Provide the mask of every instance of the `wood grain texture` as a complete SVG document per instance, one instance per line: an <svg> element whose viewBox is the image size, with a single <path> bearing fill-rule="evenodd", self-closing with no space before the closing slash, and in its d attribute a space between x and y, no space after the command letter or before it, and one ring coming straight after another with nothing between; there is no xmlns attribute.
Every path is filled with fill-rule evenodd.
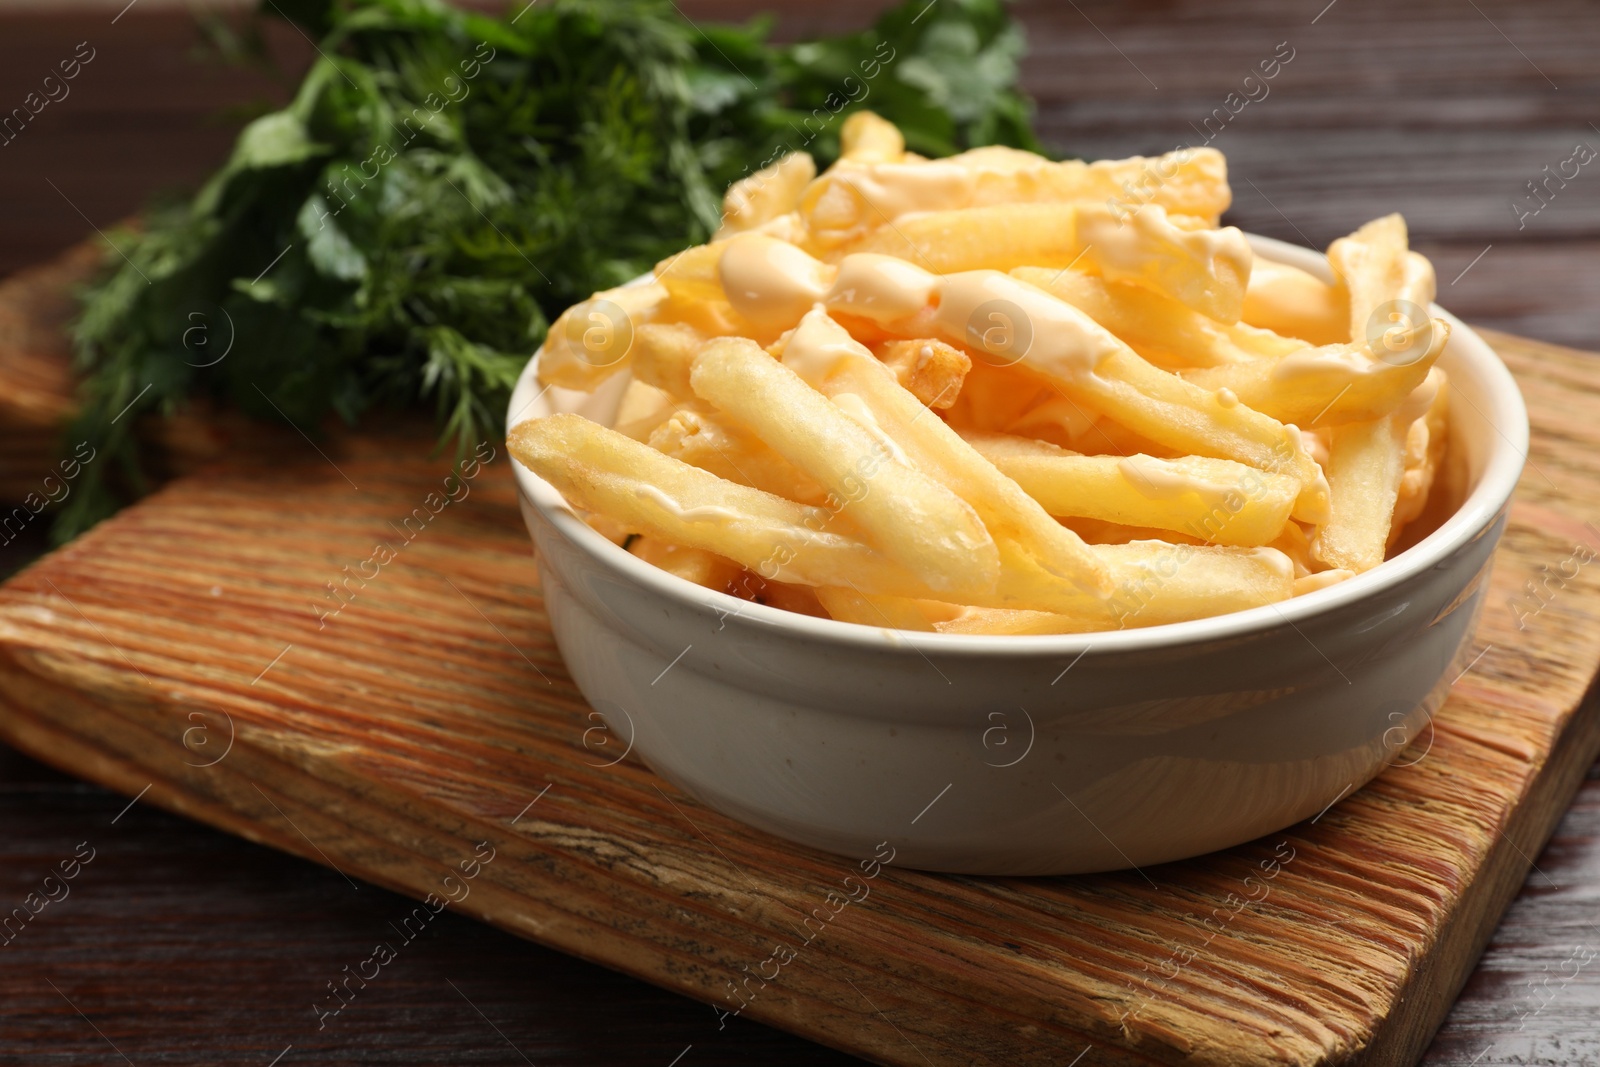
<svg viewBox="0 0 1600 1067"><path fill-rule="evenodd" d="M409 916L416 903L364 883L358 892L336 873L141 804L122 814L129 801L8 754L0 756L0 806L6 862L0 864L0 900L8 910L39 890L43 875L85 843L96 856L70 884L70 895L46 907L0 955L0 1062L9 1064L125 1065L111 1044L137 1064L268 1064L285 1052L279 1066L377 1064L406 1067L424 1064L537 1067L664 1067L692 1044L680 1067L716 1062L817 1067L861 1062L759 1025L738 1021L719 1033L714 1015L700 1004L516 938L460 915L444 912L336 1018L319 1031L311 1007L333 981L371 955L376 941L398 939L388 924Z"/></svg>
<svg viewBox="0 0 1600 1067"><path fill-rule="evenodd" d="M1438 263L1444 303L1473 321L1590 348L1600 339L1594 175L1588 171L1521 232L1506 205L1513 192L1582 137L1600 112L1600 87L1592 62L1600 16L1577 0L1424 0L1400 8L1374 0L1280 4L1257 0L1084 0L1077 4L1018 3L1034 47L1023 77L1040 102L1040 123L1055 144L1089 154L1161 146L1216 107L1250 64L1287 38L1299 51L1267 100L1250 106L1217 142L1260 190L1239 183L1235 222L1297 243L1331 234L1398 206L1416 223L1418 245ZM122 1062L42 980L57 983L137 1063L269 1062L310 1015L301 993L365 952L373 914L342 879L139 806L117 825L137 841L122 864L100 869L107 882L33 928L0 974L0 1058L23 1062ZM37 262L91 231L140 207L153 192L194 183L221 160L232 137L226 107L285 93L267 77L191 62L196 37L186 15L142 1L111 27L119 2L88 12L53 2L23 16L0 10L0 100L11 107L74 42L91 39L102 58L5 153L0 172L0 272ZM845 1062L839 1055L744 1024L718 1034L709 1010L502 936L446 914L395 975L311 1047L316 1062L523 1062L444 981L452 978L535 1063L660 1067L694 1043L680 1065ZM1592 781L1504 923L1426 1062L1437 1067L1597 1060L1591 1018L1600 998L1593 965L1569 984L1558 978L1572 947L1600 943L1592 922L1600 784ZM58 853L109 824L127 801L56 779L42 787L7 764L0 883L14 904ZM777 5L784 35L862 25L876 3ZM683 1L690 14L744 19L748 3ZM310 51L287 35L273 43L293 69ZM1545 613L1522 636L1533 642L1557 618ZM17 542L0 551L0 573L8 572L21 550ZM0 453L14 446L13 424L0 422ZM19 474L24 491L44 470Z"/></svg>
<svg viewBox="0 0 1600 1067"><path fill-rule="evenodd" d="M1595 965L1600 938L1595 919L1600 883L1600 768L1592 769L1578 797L1528 877L1525 889L1510 909L1425 1060L1427 1067L1475 1063L1480 1067L1505 1067L1538 1063L1585 1064L1600 1060L1600 1039L1593 1022L1600 999L1600 976Z"/></svg>
<svg viewBox="0 0 1600 1067"><path fill-rule="evenodd" d="M706 1006L447 912L332 1026L304 1044L312 999L345 966L366 957L391 920L411 911L410 901L366 885L356 893L337 873L140 804L113 825L128 800L0 749L1 901L15 906L58 860L86 841L100 854L59 909L53 904L4 954L0 975L0 1061L22 1063L116 1063L97 1026L136 1064L267 1063L293 1043L280 1066L430 1063L514 1067L663 1067L682 1054L678 1067L843 1067L863 1060L739 1019L722 1031ZM1600 975L1591 962L1571 981L1573 950L1596 947L1595 906L1600 877L1600 773L1591 771L1424 1060L1425 1067L1511 1067L1533 1063L1588 1064L1600 1058L1592 1017L1600 998Z"/></svg>
<svg viewBox="0 0 1600 1067"><path fill-rule="evenodd" d="M456 910L712 1003L765 959L854 864L778 842L698 807L630 759L606 770L584 741L584 707L553 650L502 456L320 631L322 585L362 559L443 477L402 440L351 440L325 460L261 463L182 480L12 580L0 593L0 734L25 751L152 803L416 897L446 891L446 879L482 840L496 851ZM891 869L751 1002L744 1014L883 1063L1059 1063L1088 1048L1082 1063L1302 1064L1415 1061L1600 744L1596 716L1574 714L1600 662L1600 626L1584 610L1598 579L1585 568L1520 630L1507 600L1546 563L1553 568L1593 537L1597 375L1583 356L1496 338L1522 380L1537 422L1530 468L1514 508L1478 640L1487 650L1404 761L1312 823L1228 852L1144 872L1066 879L1004 880L941 877ZM1258 905L1230 913L1261 861L1295 850ZM1209 943L1199 915L1230 915Z"/></svg>
<svg viewBox="0 0 1600 1067"><path fill-rule="evenodd" d="M0 427L0 501L23 501L29 493L43 493L42 480L56 471L65 423L75 409L70 344L64 326L76 311L72 291L92 274L101 260L98 247L84 242L43 265L18 272L0 283Z"/></svg>

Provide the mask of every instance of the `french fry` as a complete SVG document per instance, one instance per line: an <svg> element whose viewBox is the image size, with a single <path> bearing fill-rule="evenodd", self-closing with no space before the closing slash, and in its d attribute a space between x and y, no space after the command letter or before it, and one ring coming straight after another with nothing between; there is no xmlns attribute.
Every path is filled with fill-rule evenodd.
<svg viewBox="0 0 1600 1067"><path fill-rule="evenodd" d="M834 259L855 254L888 255L914 263L936 274L979 269L1005 269L1020 261L1048 267L1065 268L1084 252L1077 236L1078 214L1086 208L1080 204L1025 203L931 211L903 217L892 226L882 226L833 251Z"/></svg>
<svg viewBox="0 0 1600 1067"><path fill-rule="evenodd" d="M1294 579L1293 596L1299 596L1332 586L1355 576L1356 572L1344 569L1330 569L1316 572Z"/></svg>
<svg viewBox="0 0 1600 1067"><path fill-rule="evenodd" d="M687 325L706 337L749 336L758 332L752 325L743 320L726 299L705 300L694 298L669 297L659 306L654 322L665 325Z"/></svg>
<svg viewBox="0 0 1600 1067"><path fill-rule="evenodd" d="M689 382L689 374L695 354L706 338L701 331L685 323L650 323L636 330L633 355L633 374L636 381L644 383L679 399L693 399L694 395Z"/></svg>
<svg viewBox="0 0 1600 1067"><path fill-rule="evenodd" d="M1073 270L1062 271L1030 266L1011 269L1010 274L1080 309L1151 362L1166 369L1213 366L1286 355L1307 346L1304 341L1241 323L1225 325L1155 291L1131 283L1113 282Z"/></svg>
<svg viewBox="0 0 1600 1067"><path fill-rule="evenodd" d="M753 579L749 587L735 590L735 594L753 602L796 613L822 618L829 617L813 587L807 585L764 580L746 571L746 580Z"/></svg>
<svg viewBox="0 0 1600 1067"><path fill-rule="evenodd" d="M1111 281L1131 282L1154 290L1226 325L1239 321L1254 256L1241 231L1234 227L1188 232L1172 225L1163 206L1151 203L1129 214L1108 208L1080 211L1076 236L1087 250L1084 259L1091 269Z"/></svg>
<svg viewBox="0 0 1600 1067"><path fill-rule="evenodd" d="M1342 343L1354 340L1349 330L1349 297L1342 283L1330 285L1299 268L1258 257L1253 264L1241 314L1242 322L1317 345Z"/></svg>
<svg viewBox="0 0 1600 1067"><path fill-rule="evenodd" d="M690 247L657 263L653 271L656 283L664 287L671 296L686 301L711 301L725 299L718 269L725 247L725 242Z"/></svg>
<svg viewBox="0 0 1600 1067"><path fill-rule="evenodd" d="M963 380L962 389L945 415L947 423L954 427L982 431L1024 433L1011 427L1041 405L1061 395L1049 379L1018 366L997 366L980 359L969 360L972 366ZM1082 416L1083 429L1093 422L1094 416L1087 413Z"/></svg>
<svg viewBox="0 0 1600 1067"><path fill-rule="evenodd" d="M906 462L948 488L972 507L1000 546L1020 559L1031 560L1025 570L1041 572L1037 582L1058 585L1064 582L1098 595L1109 590L1105 570L1078 537L1054 522L1041 507L894 380L893 374L819 307L806 315L786 345L783 364L794 369L808 384L830 398L888 448L904 456ZM1013 595L1007 582L1017 571L1010 569L1000 575L1002 598Z"/></svg>
<svg viewBox="0 0 1600 1067"><path fill-rule="evenodd" d="M621 287L600 292L564 311L549 328L538 364L540 384L590 392L604 380L627 367L635 330L654 319L668 295L663 286L653 284Z"/></svg>
<svg viewBox="0 0 1600 1067"><path fill-rule="evenodd" d="M1425 415L1437 392L1437 383L1424 383L1412 392L1400 409L1377 420L1334 427L1327 470L1330 489L1330 519L1313 537L1312 555L1330 568L1362 572L1382 562L1389 542L1405 469L1406 439L1412 422ZM1404 303L1425 309L1434 295L1435 280L1428 260L1408 251L1405 221L1396 214L1373 221L1329 247L1329 263L1349 291L1351 336L1365 339L1389 361L1396 351L1408 357L1419 344L1417 323L1406 322L1396 349L1396 323L1419 313ZM1444 323L1435 320L1419 331L1434 344L1443 347Z"/></svg>
<svg viewBox="0 0 1600 1067"><path fill-rule="evenodd" d="M1063 269L1073 266L1108 279L1145 286L1223 323L1237 322L1251 266L1251 252L1240 231L1232 227L1208 231L1183 231L1172 225L1160 205L1148 205L1125 215L1096 204L1033 203L1000 205L931 212L906 217L838 250L838 254L872 253L896 256L939 274L987 269L1008 270L1020 263L1043 268Z"/></svg>
<svg viewBox="0 0 1600 1067"><path fill-rule="evenodd" d="M1162 541L1173 545L1184 544L1199 546L1206 544L1205 540L1175 531L1148 527L1131 526L1089 518L1061 519L1063 524L1074 530L1090 545L1121 545L1136 541Z"/></svg>
<svg viewBox="0 0 1600 1067"><path fill-rule="evenodd" d="M702 549L673 544L656 537L637 536L630 539L627 549L630 553L672 574L706 588L725 593L732 593L745 570L736 562Z"/></svg>
<svg viewBox="0 0 1600 1067"><path fill-rule="evenodd" d="M747 569L742 570L728 590L729 594L743 600L792 612L823 618L830 617L817 596L815 587L766 579Z"/></svg>
<svg viewBox="0 0 1600 1067"><path fill-rule="evenodd" d="M1198 547L1151 541L1094 547L1111 566L1118 589L1109 600L1086 603L1079 612L1049 612L1025 610L971 608L949 622L935 623L935 630L946 633L1022 635L1089 632L1159 625L1256 607L1286 599L1293 594L1294 580L1290 563L1281 553L1269 548Z"/></svg>
<svg viewBox="0 0 1600 1067"><path fill-rule="evenodd" d="M1231 205L1231 190L1228 183L1226 158L1215 149L1186 147L1155 157L1132 157L1121 160L1098 161L1088 164L1086 173L1094 184L1115 189L1104 194L1108 205L1125 211L1139 203L1151 203L1161 206L1174 216L1184 216L1201 220L1212 228Z"/></svg>
<svg viewBox="0 0 1600 1067"><path fill-rule="evenodd" d="M830 495L817 481L770 448L749 430L717 413L685 409L677 411L655 428L648 438L648 444L653 448L727 480L810 505L822 506Z"/></svg>
<svg viewBox="0 0 1600 1067"><path fill-rule="evenodd" d="M1403 472L1387 545L1391 550L1400 538L1406 526L1418 518L1427 506L1448 442L1448 391L1445 372L1436 367L1430 373L1433 397L1426 414L1408 426L1404 448Z"/></svg>
<svg viewBox="0 0 1600 1067"><path fill-rule="evenodd" d="M1377 419L1397 410L1426 377L1448 341L1450 325L1435 318L1426 329L1426 347L1409 354L1406 363L1374 359L1364 341L1310 348L1275 359L1254 361L1180 372L1181 377L1205 389L1228 390L1243 404L1280 421L1305 427Z"/></svg>
<svg viewBox="0 0 1600 1067"><path fill-rule="evenodd" d="M999 432L1019 437L1038 439L1081 454L1121 456L1140 454L1172 459L1185 453L1157 443L1094 411L1092 407L1065 394L1057 385L1042 401L1006 425L999 427Z"/></svg>
<svg viewBox="0 0 1600 1067"><path fill-rule="evenodd" d="M1198 388L1143 361L1129 350L1112 354L1102 365L1092 390L1083 390L1097 407L1133 431L1181 452L1241 462L1264 472L1289 475L1301 486L1293 514L1308 521L1317 521L1328 513L1327 488L1321 471L1307 454L1297 431L1247 407Z"/></svg>
<svg viewBox="0 0 1600 1067"><path fill-rule="evenodd" d="M507 446L518 461L552 485L574 508L603 514L639 533L724 556L767 578L806 585L851 584L869 593L926 597L927 586L852 533L828 530L834 514L825 508L810 507L721 479L575 414L559 414L525 421L512 429Z"/></svg>
<svg viewBox="0 0 1600 1067"><path fill-rule="evenodd" d="M1407 227L1401 215L1392 214L1368 223L1349 236L1335 241L1328 249L1329 264L1348 292L1349 336L1354 342L1370 338L1374 332L1385 332L1393 327L1394 319L1379 314L1390 302L1403 301L1416 305L1424 315L1435 297L1436 281L1432 266L1424 257L1409 251ZM1402 325L1407 328L1422 325L1413 321Z"/></svg>
<svg viewBox="0 0 1600 1067"><path fill-rule="evenodd" d="M1383 561L1404 472L1404 442L1411 420L1395 413L1373 421L1347 424L1333 428L1327 474L1330 491L1330 519L1315 532L1311 547L1313 557L1329 568L1365 572Z"/></svg>
<svg viewBox="0 0 1600 1067"><path fill-rule="evenodd" d="M782 216L795 212L803 192L816 175L815 161L806 152L794 152L742 179L730 186L724 198L722 223L713 241L722 241L736 234L754 229Z"/></svg>
<svg viewBox="0 0 1600 1067"><path fill-rule="evenodd" d="M624 393L613 422L613 427L625 435L637 441L647 441L654 430L670 417L681 402L669 393L641 381L636 376L629 383Z"/></svg>
<svg viewBox="0 0 1600 1067"><path fill-rule="evenodd" d="M1285 525L1279 536L1269 545L1283 553L1292 561L1295 576L1297 580L1312 573L1321 567L1320 563L1312 558L1309 534L1306 527L1297 522L1292 521Z"/></svg>
<svg viewBox="0 0 1600 1067"><path fill-rule="evenodd" d="M773 218L746 232L763 234L801 247L805 246L807 236L804 224L797 210Z"/></svg>
<svg viewBox="0 0 1600 1067"><path fill-rule="evenodd" d="M1055 163L1030 153L998 146L981 148L939 161L849 159L818 178L804 193L800 206L813 250L827 255L918 212L1033 203L1088 203L1104 205L1124 215L1151 203L1178 215L1195 217L1212 227L1231 202L1224 157L1211 148L1185 149L1155 158Z"/></svg>
<svg viewBox="0 0 1600 1067"><path fill-rule="evenodd" d="M994 541L970 506L951 490L901 460L889 447L808 385L793 370L773 360L752 341L730 337L707 342L696 358L690 380L697 394L749 428L766 443L843 500L843 510L884 555L918 576L929 589L953 595L978 595L995 588L1001 565ZM885 376L889 373L868 354L866 358Z"/></svg>
<svg viewBox="0 0 1600 1067"><path fill-rule="evenodd" d="M1078 161L1053 162L1027 151L998 145L974 148L941 161L976 172L972 205L1023 202L1073 202L1100 203L1126 213L1152 202L1165 208L1172 216L1194 220L1209 229L1231 203L1225 156L1211 148L1183 148L1158 157L1134 157L1085 163ZM952 201L943 207L964 206Z"/></svg>
<svg viewBox="0 0 1600 1067"><path fill-rule="evenodd" d="M1096 546L1095 551L1111 565L1117 590L1106 605L1116 616L1116 628L1142 627L1248 609L1287 599L1293 592L1293 567L1287 557L1274 549L1169 545L1160 541L1146 541L1114 546Z"/></svg>
<svg viewBox="0 0 1600 1067"><path fill-rule="evenodd" d="M983 189L974 188L977 194L992 197L1010 197L1014 191L1025 199L1031 199L1036 190L1025 182L1041 186L1047 183L1042 178L1053 169L1050 161L1033 152L1004 145L984 145L944 158L941 163L966 169L978 176L977 181L982 184L989 180ZM1063 175L1082 171L1082 163L1068 161L1065 165L1055 168ZM1082 195L1054 196L1040 188L1037 194L1047 199L1093 199ZM995 178L1003 176L1007 181L993 182ZM1007 188L1007 183L1018 183L1015 188ZM1009 200L992 200L988 202L1013 202ZM951 207L961 205L945 204Z"/></svg>
<svg viewBox="0 0 1600 1067"><path fill-rule="evenodd" d="M876 346L875 354L894 374L898 382L926 406L940 410L949 409L958 399L967 375L972 370L972 361L964 352L938 339L928 338L884 342Z"/></svg>
<svg viewBox="0 0 1600 1067"><path fill-rule="evenodd" d="M1234 546L1262 546L1273 540L1283 529L1300 487L1294 478L1267 473L1230 461L1191 456L1164 460L1140 455L1123 457L1078 455L1042 441L995 434L965 433L964 439L1055 517L1081 517L1156 530L1180 532L1204 542Z"/></svg>
<svg viewBox="0 0 1600 1067"><path fill-rule="evenodd" d="M861 110L850 115L840 127L840 159L849 163L866 164L897 163L903 160L905 153L904 137L896 126L871 111Z"/></svg>
<svg viewBox="0 0 1600 1067"><path fill-rule="evenodd" d="M936 601L878 595L864 594L854 588L838 587L824 587L816 590L816 596L830 617L836 620L874 627L932 632L935 623L955 619L965 610L958 606Z"/></svg>
<svg viewBox="0 0 1600 1067"><path fill-rule="evenodd" d="M707 337L745 335L757 332L735 309L724 293L719 272L720 263L728 242L691 247L658 263L654 269L655 282L665 290L666 297L659 306L653 320L659 323L689 325Z"/></svg>

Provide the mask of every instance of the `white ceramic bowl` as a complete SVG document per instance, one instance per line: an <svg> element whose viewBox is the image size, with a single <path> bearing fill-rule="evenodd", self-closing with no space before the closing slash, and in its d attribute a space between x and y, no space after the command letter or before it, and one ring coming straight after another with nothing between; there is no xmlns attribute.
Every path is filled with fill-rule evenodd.
<svg viewBox="0 0 1600 1067"><path fill-rule="evenodd" d="M1451 374L1451 451L1465 469L1465 499L1455 514L1422 541L1364 575L1285 603L1191 622L1089 635L1008 637L908 633L800 616L700 588L633 557L579 521L552 487L518 464L522 511L534 539L551 625L570 672L617 739L656 771L716 810L786 838L861 860L887 840L901 866L993 875L1043 875L1140 867L1227 847L1312 817L1377 774L1426 726L1467 658L1493 552L1527 452L1527 417L1516 383L1496 355L1473 331L1435 307L1454 329L1440 364ZM559 410L612 419L626 375L619 375L595 395L539 390L530 362L510 402L511 423ZM1323 256L1276 241L1252 237L1256 253L1329 277Z"/></svg>

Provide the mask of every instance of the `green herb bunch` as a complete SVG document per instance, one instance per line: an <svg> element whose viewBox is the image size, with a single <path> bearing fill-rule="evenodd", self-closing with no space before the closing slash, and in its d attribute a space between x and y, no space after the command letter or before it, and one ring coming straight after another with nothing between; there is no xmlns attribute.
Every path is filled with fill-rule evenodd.
<svg viewBox="0 0 1600 1067"><path fill-rule="evenodd" d="M82 412L70 436L104 450L57 523L57 537L73 537L145 487L133 427L142 413L173 414L188 397L205 396L315 434L330 412L351 421L376 404L432 405L441 424L441 444L461 450L494 435L516 376L560 310L598 289L620 284L716 230L725 186L789 150L810 150L824 166L836 153L839 121L854 108L869 107L902 126L911 149L936 156L985 142L1035 148L1027 101L1013 89L1023 37L996 0L911 0L862 33L787 46L768 45L766 20L742 27L693 25L667 0L542 0L494 20L431 0L266 0L262 13L288 14L318 43L319 56L288 106L245 127L226 163L189 202L152 210L137 230L113 237L121 253L88 295L74 333L84 380Z"/></svg>

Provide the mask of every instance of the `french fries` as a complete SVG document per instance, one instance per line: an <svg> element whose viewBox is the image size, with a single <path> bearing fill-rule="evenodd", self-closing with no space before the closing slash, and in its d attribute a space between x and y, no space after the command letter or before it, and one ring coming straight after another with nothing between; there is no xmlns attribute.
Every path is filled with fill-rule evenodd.
<svg viewBox="0 0 1600 1067"><path fill-rule="evenodd" d="M869 111L857 111L849 116L841 126L840 132L841 162L862 164L897 163L902 161L905 154L904 137L896 126Z"/></svg>
<svg viewBox="0 0 1600 1067"><path fill-rule="evenodd" d="M694 356L706 336L697 329L685 323L649 323L636 330L633 358L633 373L635 380L654 387L678 398L693 396L689 381L689 374Z"/></svg>
<svg viewBox="0 0 1600 1067"><path fill-rule="evenodd" d="M1222 365L1290 354L1308 346L1304 341L1243 323L1223 324L1151 289L1124 282L1113 282L1076 271L1022 267L1010 271L1013 277L1037 287L1085 312L1095 321L1118 336L1148 361L1169 370Z"/></svg>
<svg viewBox="0 0 1600 1067"><path fill-rule="evenodd" d="M815 162L809 154L796 151L733 184L725 194L722 224L714 240L724 240L736 234L754 229L797 210L801 195L816 175Z"/></svg>
<svg viewBox="0 0 1600 1067"><path fill-rule="evenodd" d="M890 596L864 594L853 588L830 587L817 590L818 599L831 617L837 620L884 628L932 632L936 624L957 618L966 609L943 602Z"/></svg>
<svg viewBox="0 0 1600 1067"><path fill-rule="evenodd" d="M1366 224L1350 236L1335 241L1328 250L1328 262L1348 292L1349 334L1352 341L1366 338L1376 327L1388 331L1393 321L1386 316L1378 321L1373 320L1391 303L1406 302L1426 310L1434 298L1436 285L1434 269L1424 257L1409 251L1407 226L1401 216L1393 214Z"/></svg>
<svg viewBox="0 0 1600 1067"><path fill-rule="evenodd" d="M1303 339L1314 345L1336 344L1353 340L1349 328L1348 295L1341 283L1331 285L1296 267L1258 258L1253 264L1241 314L1242 322L1286 336Z"/></svg>
<svg viewBox="0 0 1600 1067"><path fill-rule="evenodd" d="M1075 265L1108 279L1143 286L1227 324L1238 321L1252 257L1241 232L1233 228L1211 231L1187 231L1173 225L1162 207L1152 204L1127 214L1096 204L1029 203L935 211L907 217L839 250L838 257L858 253L886 254L910 261L940 275L979 270L1010 270L1019 260L1031 266L1064 269Z"/></svg>
<svg viewBox="0 0 1600 1067"><path fill-rule="evenodd" d="M889 256L867 254L847 257L825 301L831 310L869 320L892 335L917 336L928 330L987 359L1024 367L1150 440L1198 454L1237 460L1267 471L1290 474L1302 483L1297 513L1314 522L1326 516L1326 486L1317 467L1305 453L1298 432L1226 396L1218 396L1148 363L1117 337L1081 311L1042 290L994 270L979 270L939 276Z"/></svg>
<svg viewBox="0 0 1600 1067"><path fill-rule="evenodd" d="M746 571L734 561L705 550L673 544L652 536L634 536L627 547L627 551L667 572L706 588L731 594L737 589L739 580Z"/></svg>
<svg viewBox="0 0 1600 1067"><path fill-rule="evenodd" d="M614 429L637 441L647 441L654 431L677 410L679 401L670 393L635 378L628 382L614 420Z"/></svg>
<svg viewBox="0 0 1600 1067"><path fill-rule="evenodd" d="M626 368L636 327L652 320L669 296L668 291L659 284L622 287L601 292L565 311L548 330L539 366L541 384L591 392L599 383Z"/></svg>
<svg viewBox="0 0 1600 1067"><path fill-rule="evenodd" d="M1181 533L1205 543L1235 546L1267 545L1282 532L1300 488L1293 478L1261 471L1235 462L1191 456L1168 460L1144 456L1079 455L1043 441L1005 435L970 433L962 435L974 448L1053 515L1066 518L1089 518L1124 525Z"/></svg>
<svg viewBox="0 0 1600 1067"><path fill-rule="evenodd" d="M1028 569L1098 594L1110 591L1106 570L1077 536L1053 521L1040 505L1000 472L893 379L892 374L819 307L804 317L785 347L783 360L813 387L829 398L885 446L918 470L927 472L969 504L1001 546L1030 561ZM1005 579L998 585L1001 597L1009 595Z"/></svg>
<svg viewBox="0 0 1600 1067"><path fill-rule="evenodd" d="M1312 543L1312 555L1327 567L1362 572L1383 561L1404 469L1404 443L1409 427L1393 414L1374 421L1356 423L1334 428L1328 465L1332 518L1319 528Z"/></svg>
<svg viewBox="0 0 1600 1067"><path fill-rule="evenodd" d="M630 375L610 429L575 415L545 415L512 428L509 450L611 539L656 567L714 593L881 629L979 635L1082 633L1170 624L1275 603L1334 586L1378 565L1447 514L1448 383L1439 365L1450 327L1428 313L1436 284L1431 264L1411 250L1399 215L1376 220L1328 248L1331 285L1297 268L1254 258L1240 231L1217 224L1231 197L1220 153L1188 148L1158 158L1063 164L997 145L934 161L907 152L899 129L866 111L842 124L839 161L820 174L804 152L776 160L729 188L716 238L661 262L651 283L604 291L566 311L551 327L537 367L542 384L591 392L618 373Z"/></svg>
<svg viewBox="0 0 1600 1067"><path fill-rule="evenodd" d="M1242 232L1233 227L1210 230L1186 230L1174 225L1160 204L1147 204L1129 215L1107 208L1079 212L1077 239L1088 249L1085 258L1107 280L1131 282L1164 294L1226 325L1239 321L1253 257Z"/></svg>
<svg viewBox="0 0 1600 1067"><path fill-rule="evenodd" d="M1403 471L1387 546L1392 549L1406 526L1421 515L1427 504L1444 457L1448 431L1448 391L1444 386L1443 371L1431 370L1433 397L1424 416L1412 422L1407 433L1404 449Z"/></svg>
<svg viewBox="0 0 1600 1067"><path fill-rule="evenodd" d="M927 592L921 582L858 537L828 529L833 513L723 480L577 415L560 414L527 421L512 429L507 445L517 460L547 480L577 509L604 514L639 532L672 543L728 557L763 577L815 587L845 581L873 593L914 596Z"/></svg>
<svg viewBox="0 0 1600 1067"><path fill-rule="evenodd" d="M1244 405L1276 419L1308 428L1324 423L1331 424L1379 419L1397 410L1413 390L1421 385L1447 343L1450 331L1447 321L1430 320L1427 345L1403 363L1373 359L1365 343L1337 344L1302 350L1277 359L1261 359L1179 373L1188 381L1211 390L1227 389Z"/></svg>
<svg viewBox="0 0 1600 1067"><path fill-rule="evenodd" d="M696 394L743 424L844 502L842 508L883 554L919 576L928 588L945 593L974 595L995 585L1000 562L993 538L970 507L951 490L914 468L893 444L872 433L748 339L730 338L708 341L695 360L690 380Z"/></svg>
<svg viewBox="0 0 1600 1067"><path fill-rule="evenodd" d="M829 493L821 484L777 453L754 434L719 413L680 409L652 429L646 441L651 447L730 481L780 495L800 503L820 506L826 503Z"/></svg>
<svg viewBox="0 0 1600 1067"><path fill-rule="evenodd" d="M1327 567L1360 573L1381 563L1391 539L1406 467L1407 442L1412 424L1428 415L1443 379L1429 374L1392 413L1373 419L1333 427L1326 468L1330 487L1330 518L1311 539L1311 555ZM1443 346L1449 328L1442 320L1410 321L1425 314L1435 292L1434 271L1426 259L1408 250L1406 225L1399 215L1391 215L1371 222L1329 246L1328 261L1348 292L1351 338L1365 339L1377 365L1416 365ZM1419 359L1418 348L1428 347Z"/></svg>
<svg viewBox="0 0 1600 1067"><path fill-rule="evenodd" d="M879 125L856 114L841 132L844 152L841 163L811 184L802 197L799 209L812 251L825 256L919 212L1025 204L1095 204L1125 215L1148 203L1212 227L1231 202L1224 158L1214 149L1185 149L1160 157L1094 162L1050 162L1032 154L998 146L975 149L945 160L911 164L893 150L903 151L903 140L889 139Z"/></svg>
<svg viewBox="0 0 1600 1067"><path fill-rule="evenodd" d="M973 608L949 622L934 623L935 629L944 633L1033 634L1077 633L1161 625L1228 611L1245 610L1286 599L1293 592L1293 567L1285 556L1271 548L1217 548L1173 545L1160 541L1137 541L1126 544L1096 546L1096 551L1112 566L1117 588L1113 596L1069 612Z"/></svg>
<svg viewBox="0 0 1600 1067"><path fill-rule="evenodd" d="M900 384L909 391L926 407L943 410L954 405L972 368L971 359L962 351L938 339L927 338L883 342L876 348L876 355L895 375Z"/></svg>

